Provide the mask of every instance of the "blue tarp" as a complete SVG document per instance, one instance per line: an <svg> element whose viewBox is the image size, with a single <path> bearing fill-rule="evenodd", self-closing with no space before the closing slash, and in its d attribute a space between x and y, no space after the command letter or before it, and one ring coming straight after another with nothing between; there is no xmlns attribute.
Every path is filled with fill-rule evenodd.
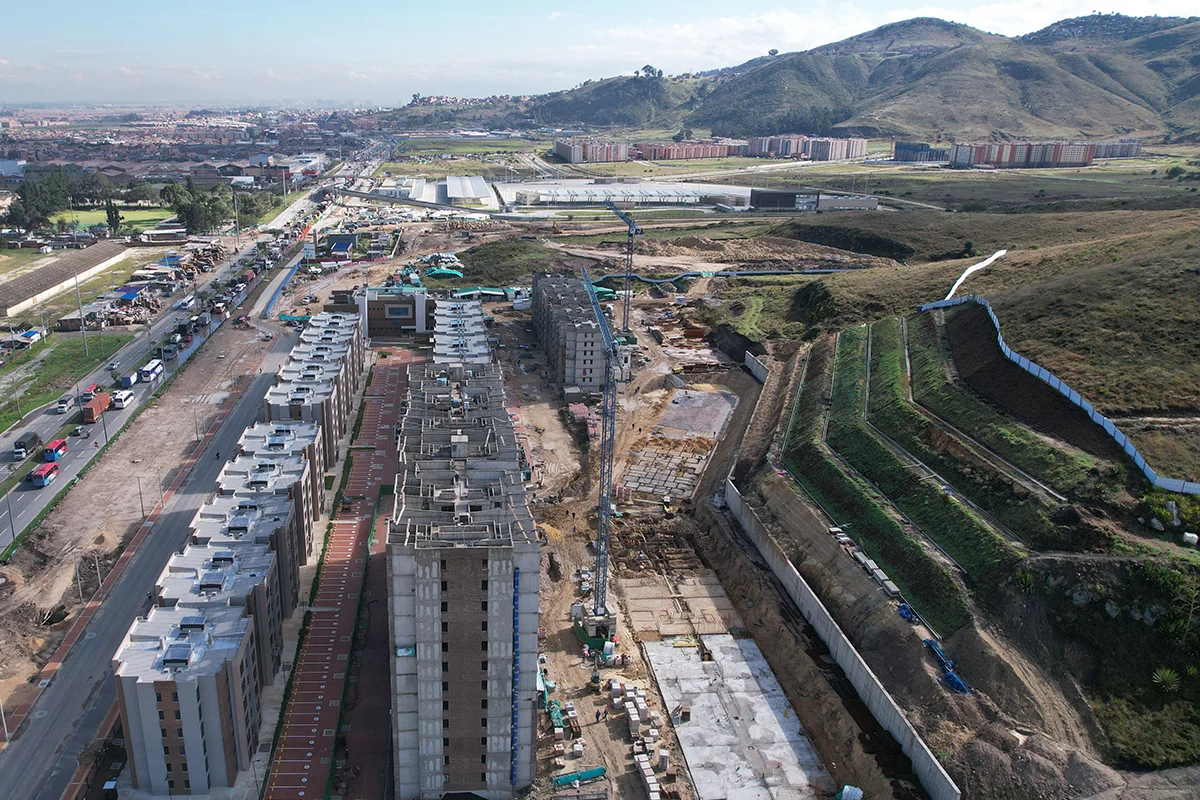
<svg viewBox="0 0 1200 800"><path fill-rule="evenodd" d="M336 242L331 247L331 253L348 253L351 248L351 243L347 242Z"/></svg>
<svg viewBox="0 0 1200 800"><path fill-rule="evenodd" d="M120 299L127 301L132 301L137 300L141 293L140 291L130 291L122 294Z"/></svg>

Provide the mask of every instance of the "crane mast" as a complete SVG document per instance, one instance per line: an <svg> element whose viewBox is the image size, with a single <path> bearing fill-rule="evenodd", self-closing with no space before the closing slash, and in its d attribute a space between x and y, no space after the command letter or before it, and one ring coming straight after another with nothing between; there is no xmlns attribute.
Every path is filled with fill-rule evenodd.
<svg viewBox="0 0 1200 800"><path fill-rule="evenodd" d="M607 593L608 559L611 523L613 466L615 450L616 406L616 386L620 360L619 349L613 337L586 268L581 268L582 281L588 293L603 341L604 377L601 406L602 429L599 449L600 457L597 533L595 543L595 588L593 600L593 614L599 618L607 613L606 597Z"/></svg>
<svg viewBox="0 0 1200 800"><path fill-rule="evenodd" d="M633 257L635 237L642 234L642 230L631 217L622 211L610 200L605 203L606 207L610 210L627 225L626 263L625 268L623 315L622 330L628 332L630 328L631 285L633 269ZM592 301L595 302L594 292Z"/></svg>

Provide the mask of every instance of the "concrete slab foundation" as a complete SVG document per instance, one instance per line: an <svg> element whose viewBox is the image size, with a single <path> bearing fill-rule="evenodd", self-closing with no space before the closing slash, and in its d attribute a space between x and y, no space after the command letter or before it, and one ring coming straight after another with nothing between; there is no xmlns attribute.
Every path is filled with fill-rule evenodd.
<svg viewBox="0 0 1200 800"><path fill-rule="evenodd" d="M802 800L819 797L835 788L791 706L756 643L724 634L700 637L713 659L703 662L699 647L677 647L673 639L643 644L670 714L700 800ZM688 720L681 719L680 707L688 708Z"/></svg>

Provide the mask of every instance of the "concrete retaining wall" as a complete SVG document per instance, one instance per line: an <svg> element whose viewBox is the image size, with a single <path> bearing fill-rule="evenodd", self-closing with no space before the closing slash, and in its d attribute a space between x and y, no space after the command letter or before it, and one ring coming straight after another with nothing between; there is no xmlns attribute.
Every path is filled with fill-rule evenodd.
<svg viewBox="0 0 1200 800"><path fill-rule="evenodd" d="M1094 423L1101 427L1131 459L1151 484L1170 492L1196 495L1200 493L1200 483L1167 478L1158 475L1133 444L1131 440L1078 393L1054 374L1012 350L1006 343L1001 333L998 319L986 298L972 295L939 301L919 306L918 312L950 307L974 301L985 308L995 328L998 345L1007 359L1060 393L1064 398L1084 411Z"/></svg>
<svg viewBox="0 0 1200 800"><path fill-rule="evenodd" d="M771 536L752 508L747 505L731 480L726 479L725 498L730 509L806 619L813 627L877 721L892 734L912 763L914 771L933 800L960 800L962 793L912 726L902 711L854 647L820 600Z"/></svg>
<svg viewBox="0 0 1200 800"><path fill-rule="evenodd" d="M766 363L762 360L756 357L751 352L746 351L744 355L744 364L759 382L765 384L769 376L769 369Z"/></svg>

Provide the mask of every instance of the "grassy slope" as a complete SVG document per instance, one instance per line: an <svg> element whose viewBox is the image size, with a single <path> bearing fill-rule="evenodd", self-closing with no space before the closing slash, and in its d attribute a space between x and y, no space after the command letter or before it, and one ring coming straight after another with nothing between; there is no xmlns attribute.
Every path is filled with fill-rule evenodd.
<svg viewBox="0 0 1200 800"><path fill-rule="evenodd" d="M856 327L841 334L828 435L828 443L887 496L926 534L950 554L966 571L969 581L986 599L1010 574L1018 556L1007 543L994 534L965 508L935 485L922 480L905 466L863 423L861 417L865 396L866 364L866 331Z"/></svg>
<svg viewBox="0 0 1200 800"><path fill-rule="evenodd" d="M1093 456L1066 445L1051 444L1031 430L955 386L946 373L945 349L939 339L932 314L915 314L908 320L909 348L913 372L913 389L915 399L947 421L964 431L1009 461L1069 497L1087 487L1090 472L1099 466Z"/></svg>
<svg viewBox="0 0 1200 800"><path fill-rule="evenodd" d="M122 219L123 231L126 227L137 229L150 228L163 220L174 216L174 212L167 208L123 208L119 208ZM107 215L104 208L87 210L63 211L51 216L51 222L55 223L61 219L69 223L74 219L80 227L84 228L99 224L107 224Z"/></svg>
<svg viewBox="0 0 1200 800"><path fill-rule="evenodd" d="M562 261L559 254L537 242L511 238L478 245L457 254L466 267L463 279L438 279L422 278L425 285L436 288L462 288L478 286L503 287L515 284L528 285L535 273L552 269Z"/></svg>
<svg viewBox="0 0 1200 800"><path fill-rule="evenodd" d="M930 434L937 429L908 403L904 390L904 357L899 318L890 318L872 325L871 396L870 418L873 423L907 450L950 482L952 486L990 514L1036 549L1081 549L1071 539L1067 531L1060 531L1049 520L1049 509L1035 497L1023 496L1003 477L983 462L956 456L948 447L937 447L930 442Z"/></svg>
<svg viewBox="0 0 1200 800"><path fill-rule="evenodd" d="M826 451L818 445L823 417L822 395L828 380L828 369L834 356L831 339L824 339L814 344L801 393L797 398L784 463L807 492L841 523L850 526L855 540L880 566L903 592L904 596L941 635L949 635L971 619L960 591L945 568L933 560L876 501L870 492L843 473Z"/></svg>

